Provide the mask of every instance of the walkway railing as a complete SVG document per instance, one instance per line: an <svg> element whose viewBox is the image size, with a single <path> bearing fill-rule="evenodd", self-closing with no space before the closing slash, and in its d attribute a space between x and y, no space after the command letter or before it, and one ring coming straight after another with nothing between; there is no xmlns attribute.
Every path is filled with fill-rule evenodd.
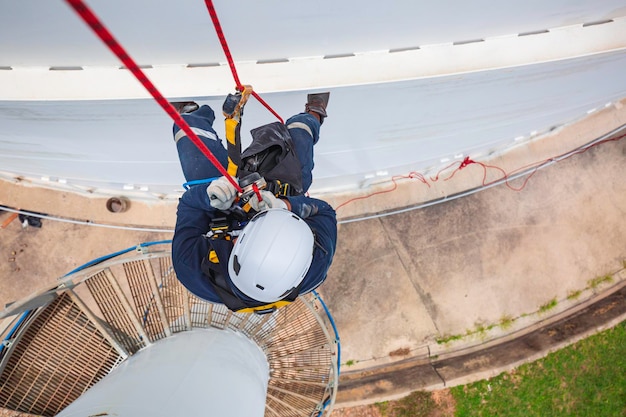
<svg viewBox="0 0 626 417"><path fill-rule="evenodd" d="M208 303L189 293L176 278L169 251L151 251L153 247L139 245L136 251L122 251L110 259L104 257L97 263L63 277L56 286L41 291L13 304L0 314L0 336L3 341L0 347L0 407L46 416L55 415L128 358L144 348L178 332L207 327L235 330L255 341L266 354L270 369L265 416L316 416L329 415L335 400L339 370L339 342L332 319L318 294L307 295L269 315L233 313L224 306Z"/></svg>

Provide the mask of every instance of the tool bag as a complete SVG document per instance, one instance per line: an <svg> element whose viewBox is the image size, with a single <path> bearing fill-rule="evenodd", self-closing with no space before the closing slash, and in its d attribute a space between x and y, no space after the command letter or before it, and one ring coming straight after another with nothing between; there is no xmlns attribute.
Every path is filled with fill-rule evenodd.
<svg viewBox="0 0 626 417"><path fill-rule="evenodd" d="M241 162L238 173L239 179L257 171L268 183L277 181L281 188L289 189L288 195L303 195L302 183L301 164L295 152L294 144L286 126L280 122L275 122L250 130L253 140L251 144L241 155Z"/></svg>

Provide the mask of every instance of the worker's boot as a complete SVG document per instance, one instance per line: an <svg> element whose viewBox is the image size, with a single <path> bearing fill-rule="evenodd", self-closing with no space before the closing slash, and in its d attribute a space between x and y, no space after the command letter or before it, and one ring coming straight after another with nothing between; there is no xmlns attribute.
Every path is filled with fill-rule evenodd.
<svg viewBox="0 0 626 417"><path fill-rule="evenodd" d="M171 102L170 104L176 109L179 114L190 113L194 111L198 110L199 106L198 104L192 101L187 101L185 102Z"/></svg>
<svg viewBox="0 0 626 417"><path fill-rule="evenodd" d="M315 113L318 117L321 125L323 123L324 119L328 116L326 110L329 99L330 92L321 93L309 94L307 97L307 102L305 106L305 112L311 113Z"/></svg>

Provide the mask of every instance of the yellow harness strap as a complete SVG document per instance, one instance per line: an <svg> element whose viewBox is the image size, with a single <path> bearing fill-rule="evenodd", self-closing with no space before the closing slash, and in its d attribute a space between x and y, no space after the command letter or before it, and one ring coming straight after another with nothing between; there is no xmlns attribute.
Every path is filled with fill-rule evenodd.
<svg viewBox="0 0 626 417"><path fill-rule="evenodd" d="M208 257L208 260L213 263L219 263L219 261L215 250L210 250Z"/></svg>
<svg viewBox="0 0 626 417"><path fill-rule="evenodd" d="M236 177L240 162L241 150L241 141L239 133L239 126L241 119L241 112L244 106L253 90L251 86L245 84L243 92L242 90L240 100L232 114L228 114L224 113L225 119L225 133L227 141L228 161L227 173L231 176Z"/></svg>
<svg viewBox="0 0 626 417"><path fill-rule="evenodd" d="M291 303L290 301L281 301L283 300L261 306L250 308L245 308L236 311L239 313L257 313L270 312L277 309L285 306Z"/></svg>

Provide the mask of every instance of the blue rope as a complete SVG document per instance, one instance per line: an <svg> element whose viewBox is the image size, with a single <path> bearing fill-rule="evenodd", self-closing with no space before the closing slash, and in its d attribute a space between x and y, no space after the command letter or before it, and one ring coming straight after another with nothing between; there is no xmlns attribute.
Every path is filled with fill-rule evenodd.
<svg viewBox="0 0 626 417"><path fill-rule="evenodd" d="M28 310L24 312L23 313L16 323L4 339L2 344L0 344L0 359L5 347L5 342L10 340L16 332L17 330L24 321L31 311L29 310Z"/></svg>
<svg viewBox="0 0 626 417"><path fill-rule="evenodd" d="M340 374L341 350L340 339L336 325L334 320L327 306L319 294L314 290L312 291L315 296L320 302L330 322L332 327L335 334L335 338L337 342L337 382ZM323 412L330 403L330 397L323 403L322 410L318 413L317 417L322 416Z"/></svg>
<svg viewBox="0 0 626 417"><path fill-rule="evenodd" d="M95 265L117 256L127 253L140 247L147 247L162 244L166 244L171 243L171 240L160 240L162 241L145 242L135 246L95 259L80 266L69 272L62 277L64 277L89 267ZM2 344L0 344L0 355L5 350L4 342L10 340L29 314L30 314L31 310L23 312L21 316L13 327L4 339Z"/></svg>
<svg viewBox="0 0 626 417"><path fill-rule="evenodd" d="M196 180L189 181L183 184L183 186L185 190L189 190L191 186L200 184L209 183L219 178L220 177L211 177L211 178Z"/></svg>

